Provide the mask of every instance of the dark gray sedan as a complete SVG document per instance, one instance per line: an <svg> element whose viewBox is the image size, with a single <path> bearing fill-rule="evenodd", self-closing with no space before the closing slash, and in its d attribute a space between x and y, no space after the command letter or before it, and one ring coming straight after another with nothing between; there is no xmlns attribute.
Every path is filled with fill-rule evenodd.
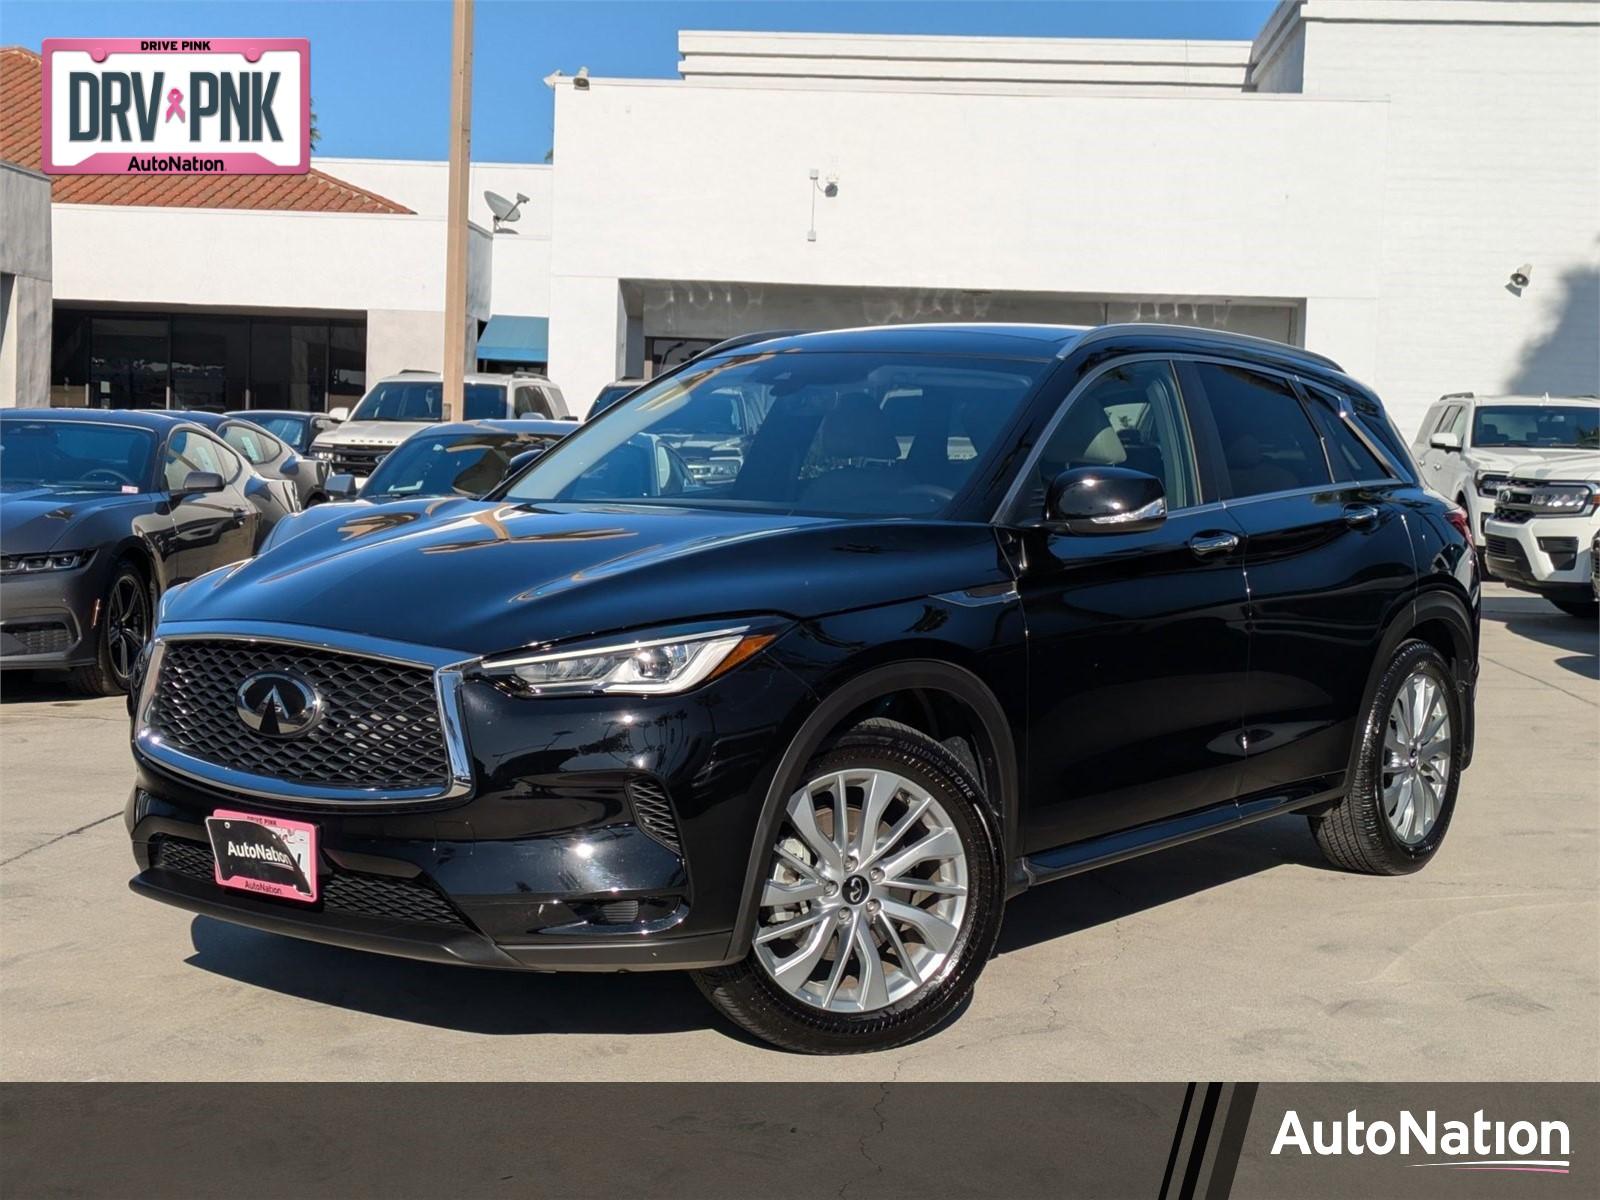
<svg viewBox="0 0 1600 1200"><path fill-rule="evenodd" d="M210 429L247 461L257 474L270 481L278 481L280 485L273 492L283 503L284 515L326 501L329 497L327 483L331 470L330 464L301 453L283 439L255 422L237 414L222 414L199 411L173 413Z"/></svg>

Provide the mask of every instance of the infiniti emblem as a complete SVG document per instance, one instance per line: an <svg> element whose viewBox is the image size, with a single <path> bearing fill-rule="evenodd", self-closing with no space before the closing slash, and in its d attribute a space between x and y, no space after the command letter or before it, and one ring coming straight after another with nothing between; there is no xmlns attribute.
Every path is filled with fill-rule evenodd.
<svg viewBox="0 0 1600 1200"><path fill-rule="evenodd" d="M248 728L269 737L294 738L309 732L319 721L323 712L322 698L310 684L296 675L282 672L260 672L245 679L236 693L236 712L241 722Z"/></svg>

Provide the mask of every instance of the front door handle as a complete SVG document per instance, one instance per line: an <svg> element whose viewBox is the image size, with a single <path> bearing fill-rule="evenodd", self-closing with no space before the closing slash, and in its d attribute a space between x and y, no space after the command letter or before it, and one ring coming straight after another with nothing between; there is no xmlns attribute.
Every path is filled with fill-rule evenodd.
<svg viewBox="0 0 1600 1200"><path fill-rule="evenodd" d="M1203 558L1218 554L1230 553L1238 548L1240 541L1238 536L1230 532L1198 534L1189 540L1188 544L1192 552L1198 557Z"/></svg>
<svg viewBox="0 0 1600 1200"><path fill-rule="evenodd" d="M1374 524L1380 515L1377 508L1371 505L1361 504L1348 505L1344 510L1344 520L1352 527L1364 527Z"/></svg>

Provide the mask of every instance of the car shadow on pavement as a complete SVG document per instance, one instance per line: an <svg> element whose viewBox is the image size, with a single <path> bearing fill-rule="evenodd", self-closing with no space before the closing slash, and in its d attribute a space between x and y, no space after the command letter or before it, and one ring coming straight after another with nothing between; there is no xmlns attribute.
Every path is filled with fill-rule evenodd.
<svg viewBox="0 0 1600 1200"><path fill-rule="evenodd" d="M1588 679L1600 678L1600 628L1594 621L1573 617L1558 610L1544 599L1532 596L1486 598L1483 605L1483 620L1501 624L1509 633L1569 653L1554 660L1556 665Z"/></svg>
<svg viewBox="0 0 1600 1200"><path fill-rule="evenodd" d="M0 688L0 704L25 703L51 703L59 706L77 704L104 698L87 694L73 686L66 675L27 671L11 671L5 673Z"/></svg>
<svg viewBox="0 0 1600 1200"><path fill-rule="evenodd" d="M1284 865L1334 871L1320 853L1303 814L1291 813L1039 886L1013 900L1008 906L996 954L1005 954L1064 937Z"/></svg>
<svg viewBox="0 0 1600 1200"><path fill-rule="evenodd" d="M386 1018L469 1033L496 1035L570 1034L658 1034L715 1027L745 1040L719 1020L685 974L671 972L541 974L428 963L345 949L257 931L204 917L195 917L189 929L195 953L186 961L192 966L239 982L301 999Z"/></svg>

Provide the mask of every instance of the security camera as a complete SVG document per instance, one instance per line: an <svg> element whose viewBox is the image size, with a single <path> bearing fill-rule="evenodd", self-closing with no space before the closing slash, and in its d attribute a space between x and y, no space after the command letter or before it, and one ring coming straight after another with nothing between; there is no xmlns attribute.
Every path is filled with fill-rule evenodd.
<svg viewBox="0 0 1600 1200"><path fill-rule="evenodd" d="M1532 270L1531 264L1523 264L1514 270L1510 276L1510 282L1512 286L1518 289L1526 288L1529 284Z"/></svg>
<svg viewBox="0 0 1600 1200"><path fill-rule="evenodd" d="M823 187L823 196L831 198L837 196L838 192L838 183L830 181Z"/></svg>

